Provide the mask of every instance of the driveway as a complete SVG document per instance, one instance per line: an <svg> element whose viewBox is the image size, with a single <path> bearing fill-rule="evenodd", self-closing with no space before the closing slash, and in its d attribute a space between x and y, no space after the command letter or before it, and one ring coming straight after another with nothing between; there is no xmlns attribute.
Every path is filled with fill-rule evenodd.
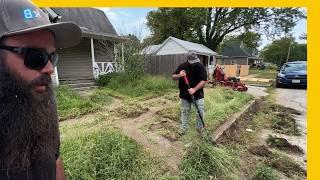
<svg viewBox="0 0 320 180"><path fill-rule="evenodd" d="M306 144L307 140L307 100L306 95L307 97L307 91L304 89L291 89L277 88L276 91L276 100L278 104L295 109L301 112L303 114L299 115L296 115L296 121L300 128L302 133L302 136L296 137L297 136L288 138L288 141L292 143L301 147L304 151L305 152L304 159L306 162L307 150Z"/></svg>

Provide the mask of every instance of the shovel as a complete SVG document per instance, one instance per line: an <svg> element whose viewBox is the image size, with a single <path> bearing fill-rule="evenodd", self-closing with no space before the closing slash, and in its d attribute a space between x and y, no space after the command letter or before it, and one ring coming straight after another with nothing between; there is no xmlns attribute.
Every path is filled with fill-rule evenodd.
<svg viewBox="0 0 320 180"><path fill-rule="evenodd" d="M216 144L213 140L213 139L209 137L208 132L206 130L204 121L199 109L199 108L195 100L195 98L193 94L190 94L192 101L192 102L196 108L198 114L200 118L203 128L204 132L203 130L204 135L203 133L204 136L202 136L206 141L213 145L217 145ZM184 80L188 87L189 90L191 88L188 80L187 76L184 76Z"/></svg>

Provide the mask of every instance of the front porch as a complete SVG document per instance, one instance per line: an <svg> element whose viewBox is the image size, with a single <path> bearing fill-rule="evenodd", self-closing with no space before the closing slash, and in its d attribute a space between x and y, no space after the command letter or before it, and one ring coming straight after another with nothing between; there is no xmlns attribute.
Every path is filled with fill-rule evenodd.
<svg viewBox="0 0 320 180"><path fill-rule="evenodd" d="M120 72L124 70L123 66L124 64L123 47L123 43L119 44L118 42L112 41L107 41L107 46L103 47L103 43L100 43L99 40L91 38L83 38L79 45L71 48L66 49L58 50L59 56L59 61L52 76L53 81L54 85L67 84L78 87L79 85L75 84L75 82L89 81L88 85L92 86L92 82L93 82L101 75L116 72Z"/></svg>

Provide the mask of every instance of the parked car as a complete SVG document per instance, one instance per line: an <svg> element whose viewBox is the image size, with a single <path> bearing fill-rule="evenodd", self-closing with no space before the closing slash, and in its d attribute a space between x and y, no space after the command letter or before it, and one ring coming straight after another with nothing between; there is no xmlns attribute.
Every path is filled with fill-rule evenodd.
<svg viewBox="0 0 320 180"><path fill-rule="evenodd" d="M305 61L292 61L294 62L289 62L282 65L277 76L276 81L276 87L289 86L307 86L307 62Z"/></svg>

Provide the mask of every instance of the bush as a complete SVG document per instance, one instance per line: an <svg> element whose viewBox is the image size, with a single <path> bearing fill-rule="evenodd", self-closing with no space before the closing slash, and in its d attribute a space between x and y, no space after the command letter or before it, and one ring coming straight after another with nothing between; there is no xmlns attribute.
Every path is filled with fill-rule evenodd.
<svg viewBox="0 0 320 180"><path fill-rule="evenodd" d="M118 73L111 73L107 74L99 76L99 77L96 81L97 85L100 86L107 86L110 81L117 76L118 76Z"/></svg>
<svg viewBox="0 0 320 180"><path fill-rule="evenodd" d="M154 160L142 150L144 149L134 141L116 131L110 131L106 130L87 135L79 136L81 137L67 139L62 142L61 151L61 155L64 162L65 172L68 179L128 179L151 179L158 175L159 168L154 166Z"/></svg>

